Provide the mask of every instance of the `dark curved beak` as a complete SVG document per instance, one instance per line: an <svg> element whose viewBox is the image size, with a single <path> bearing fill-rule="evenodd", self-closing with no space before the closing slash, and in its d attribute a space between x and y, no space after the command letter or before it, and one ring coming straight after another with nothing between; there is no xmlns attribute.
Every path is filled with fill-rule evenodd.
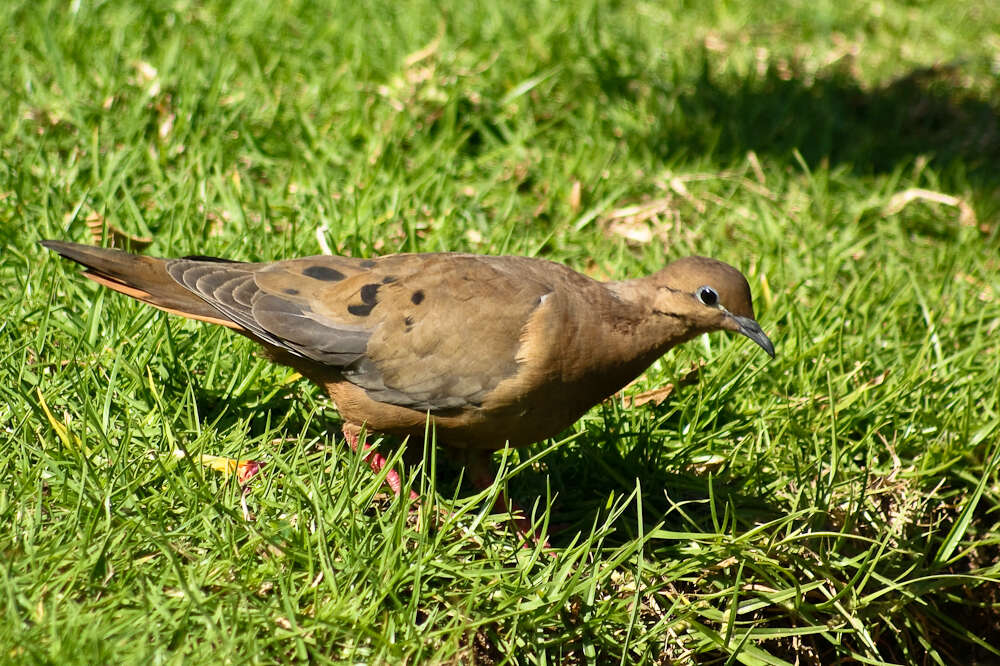
<svg viewBox="0 0 1000 666"><path fill-rule="evenodd" d="M771 358L775 357L774 345L763 331L759 324L752 318L734 315L730 315L737 324L737 331L750 339L760 346Z"/></svg>

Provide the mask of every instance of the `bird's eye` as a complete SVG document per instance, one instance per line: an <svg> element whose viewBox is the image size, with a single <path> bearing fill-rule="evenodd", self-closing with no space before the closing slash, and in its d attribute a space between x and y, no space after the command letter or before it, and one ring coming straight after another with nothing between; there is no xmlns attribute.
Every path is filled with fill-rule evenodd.
<svg viewBox="0 0 1000 666"><path fill-rule="evenodd" d="M719 300L718 293L711 286L701 286L696 292L696 296L700 302L707 306L713 306L717 305Z"/></svg>

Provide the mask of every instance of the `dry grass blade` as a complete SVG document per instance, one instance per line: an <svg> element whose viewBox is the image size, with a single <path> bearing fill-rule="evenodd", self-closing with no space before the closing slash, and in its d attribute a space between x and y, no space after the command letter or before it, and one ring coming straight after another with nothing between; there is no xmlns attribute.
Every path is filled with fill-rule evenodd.
<svg viewBox="0 0 1000 666"><path fill-rule="evenodd" d="M666 242L669 238L671 229L678 223L678 215L673 203L673 198L669 195L654 200L613 210L605 217L604 226L607 234L624 238L631 245L645 245L655 240Z"/></svg>
<svg viewBox="0 0 1000 666"><path fill-rule="evenodd" d="M153 238L134 236L122 231L111 224L101 214L94 211L89 214L85 221L95 244L137 252L141 252L152 244Z"/></svg>
<svg viewBox="0 0 1000 666"><path fill-rule="evenodd" d="M703 365L702 362L691 366L688 372L683 375L676 383L669 383L663 386L631 396L625 396L623 400L625 406L629 408L636 407L651 403L654 406L658 406L664 402L673 392L676 387L690 385L697 382Z"/></svg>
<svg viewBox="0 0 1000 666"><path fill-rule="evenodd" d="M883 216L887 217L901 212L907 205L916 200L923 200L958 208L959 212L958 222L964 226L976 226L977 219L974 210L965 200L954 196L935 191L918 188L911 188L893 195L883 210Z"/></svg>

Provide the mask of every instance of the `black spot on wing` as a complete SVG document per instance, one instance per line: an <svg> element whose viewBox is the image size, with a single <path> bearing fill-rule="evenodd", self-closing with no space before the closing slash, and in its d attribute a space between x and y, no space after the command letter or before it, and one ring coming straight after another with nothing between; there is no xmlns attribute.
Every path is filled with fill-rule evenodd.
<svg viewBox="0 0 1000 666"><path fill-rule="evenodd" d="M348 305L347 310L350 314L361 317L369 316L375 304L370 305L366 304L358 305L357 303L352 305Z"/></svg>
<svg viewBox="0 0 1000 666"><path fill-rule="evenodd" d="M326 266L313 265L303 269L303 274L307 277L323 281L331 282L343 280L346 277L344 273Z"/></svg>
<svg viewBox="0 0 1000 666"><path fill-rule="evenodd" d="M380 285L376 284L365 284L360 290L360 295L363 303L369 305L373 305L377 303L377 295Z"/></svg>
<svg viewBox="0 0 1000 666"><path fill-rule="evenodd" d="M349 304L346 309L350 314L361 317L365 317L369 315L374 307L377 305L377 294L381 285L372 283L361 286L360 295L363 304Z"/></svg>
<svg viewBox="0 0 1000 666"><path fill-rule="evenodd" d="M365 260L361 261L359 265L363 268L368 269L374 268L376 265L376 261L368 259L370 260Z"/></svg>
<svg viewBox="0 0 1000 666"><path fill-rule="evenodd" d="M387 276L382 279L382 283L385 284L390 284L396 281L398 279L394 276Z"/></svg>
<svg viewBox="0 0 1000 666"><path fill-rule="evenodd" d="M419 305L425 298L425 293L421 290L416 290L411 296L411 302L416 305Z"/></svg>
<svg viewBox="0 0 1000 666"><path fill-rule="evenodd" d="M286 288L283 292L289 295L297 295L300 293L298 289L292 288Z"/></svg>

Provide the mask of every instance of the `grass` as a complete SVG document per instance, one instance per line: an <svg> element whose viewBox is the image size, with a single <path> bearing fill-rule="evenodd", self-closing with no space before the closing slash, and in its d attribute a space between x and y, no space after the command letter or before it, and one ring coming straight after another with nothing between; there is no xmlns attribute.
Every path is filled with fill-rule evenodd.
<svg viewBox="0 0 1000 666"><path fill-rule="evenodd" d="M1000 403L1000 237L1000 87L997 82L1000 10L987 3L832 2L328 3L295 2L30 3L14 0L0 6L0 438L0 660L22 663L336 662L389 663L990 663L1000 658ZM509 454L500 477L514 495L561 529L552 539L558 558L520 548L488 494L455 489L459 471L427 447L422 472L404 474L426 499L421 510L391 499L339 439L338 415L316 389L256 356L251 344L224 330L172 318L90 284L35 243L42 238L88 239L87 222L152 240L151 255L208 254L258 261L332 251L356 256L435 250L530 254L561 261L594 276L617 278L653 271L672 258L698 252L735 264L749 275L759 319L779 350L773 363L746 340L717 335L689 343L655 363L626 396L679 381L696 362L706 366L659 405L633 406L620 395L598 406L559 439ZM235 480L196 463L198 453L266 462L244 496ZM450 508L453 516L434 528L433 506Z"/></svg>

